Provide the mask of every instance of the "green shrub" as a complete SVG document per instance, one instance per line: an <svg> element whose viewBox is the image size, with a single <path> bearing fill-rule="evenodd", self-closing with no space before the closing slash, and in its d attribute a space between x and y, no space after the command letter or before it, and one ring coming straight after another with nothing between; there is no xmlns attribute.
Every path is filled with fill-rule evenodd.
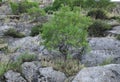
<svg viewBox="0 0 120 82"><path fill-rule="evenodd" d="M9 70L20 71L20 65L22 65L18 62L3 62L5 63L1 62L3 63L0 62L0 77L2 77L6 71L7 72Z"/></svg>
<svg viewBox="0 0 120 82"><path fill-rule="evenodd" d="M68 46L69 46L77 48L83 47L87 46L87 40L86 42L87 33L87 29L88 27L91 23L91 19L88 17L81 15L79 10L73 10L72 12L69 6L63 6L59 11L55 13L53 18L48 22L43 25L42 32L42 37L45 41L44 42L45 46L49 49L56 49L62 53L65 57L66 58L67 56L69 51L68 50ZM61 48L62 47L64 48Z"/></svg>
<svg viewBox="0 0 120 82"><path fill-rule="evenodd" d="M52 6L48 6L44 8L44 11L49 14L50 13L51 13L53 14L53 10L54 11Z"/></svg>
<svg viewBox="0 0 120 82"><path fill-rule="evenodd" d="M3 34L6 36L10 36L16 38L21 38L26 36L22 33L16 31L15 29L11 28Z"/></svg>
<svg viewBox="0 0 120 82"><path fill-rule="evenodd" d="M105 11L100 9L95 9L90 11L89 11L87 15L88 16L92 17L96 19L106 19L107 17L107 15Z"/></svg>
<svg viewBox="0 0 120 82"><path fill-rule="evenodd" d="M84 3L80 5L83 6L85 8L91 9L95 8L100 9L109 10L113 8L114 6L115 8L115 4L112 2L110 1L112 0L82 0L83 2Z"/></svg>
<svg viewBox="0 0 120 82"><path fill-rule="evenodd" d="M36 36L37 35L41 32L42 32L41 27L42 29L42 25L38 25L33 27L32 27L30 35L32 36Z"/></svg>
<svg viewBox="0 0 120 82"><path fill-rule="evenodd" d="M19 4L11 2L10 4L13 14L17 15L18 13L19 15Z"/></svg>
<svg viewBox="0 0 120 82"><path fill-rule="evenodd" d="M34 7L39 8L39 4L36 2L30 2L26 0L25 1L21 1L18 3L10 2L12 3L10 3L13 14L27 13L27 10Z"/></svg>
<svg viewBox="0 0 120 82"><path fill-rule="evenodd" d="M23 1L24 2L20 2L19 5L19 11L20 13L24 13L28 11L27 10L34 7L39 8L39 4L37 2L33 2Z"/></svg>
<svg viewBox="0 0 120 82"><path fill-rule="evenodd" d="M89 31L89 35L92 36L99 37L104 36L104 32L107 30L110 30L111 28L111 26L106 23L101 21L102 20L96 20L93 24L89 26L88 31Z"/></svg>
<svg viewBox="0 0 120 82"><path fill-rule="evenodd" d="M28 14L32 16L32 17L36 19L41 16L44 16L45 15L45 11L42 9L34 7L31 8L27 10Z"/></svg>

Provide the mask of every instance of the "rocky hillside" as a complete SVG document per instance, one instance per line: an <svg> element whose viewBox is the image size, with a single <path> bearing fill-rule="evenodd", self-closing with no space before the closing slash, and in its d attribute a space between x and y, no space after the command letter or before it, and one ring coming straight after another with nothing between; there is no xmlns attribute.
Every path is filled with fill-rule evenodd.
<svg viewBox="0 0 120 82"><path fill-rule="evenodd" d="M90 48L87 53L85 53L79 57L80 53L79 52L81 51L75 49L71 50L71 56L73 58L65 62L64 61L61 56L61 53L55 50L51 51L50 51L42 44L43 40L41 36L39 33L41 30L37 29L39 32L33 31L32 29L36 28L38 25L41 29L41 24L45 23L51 19L52 15L39 16L37 19L31 18L31 16L26 13L14 15L12 10L9 4L7 3L3 3L0 7L0 82L120 82L120 37L118 37L120 34L120 22L115 19L111 19L107 20L107 23L112 26L112 29L105 31L105 36L99 37L91 37L91 36L87 38L88 40L89 48ZM78 62L75 61L77 60Z"/></svg>

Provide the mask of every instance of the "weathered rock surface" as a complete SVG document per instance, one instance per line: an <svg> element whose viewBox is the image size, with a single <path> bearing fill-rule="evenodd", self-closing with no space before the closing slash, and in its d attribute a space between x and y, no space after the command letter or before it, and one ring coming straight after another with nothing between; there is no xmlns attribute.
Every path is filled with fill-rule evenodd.
<svg viewBox="0 0 120 82"><path fill-rule="evenodd" d="M83 54L82 61L81 62L87 66L95 66L103 63L103 62L108 60L111 59L111 63L113 59L114 61L114 63L120 63L119 61L116 61L120 59L120 41L117 40L113 38L107 38L109 37L105 38L91 38L91 40L89 42L91 49L91 51L84 55Z"/></svg>
<svg viewBox="0 0 120 82"><path fill-rule="evenodd" d="M66 78L65 74L61 72L53 70L53 68L52 67L48 67L46 68L40 68L39 71L41 75L49 79L48 82L64 82Z"/></svg>
<svg viewBox="0 0 120 82"><path fill-rule="evenodd" d="M11 28L14 28L11 26L3 25L5 26L0 26L0 36L4 35L4 31L5 32Z"/></svg>
<svg viewBox="0 0 120 82"><path fill-rule="evenodd" d="M15 72L11 70L9 70L6 74L5 72L5 76L4 74L6 81L7 82L27 82L20 74L20 73Z"/></svg>
<svg viewBox="0 0 120 82"><path fill-rule="evenodd" d="M0 15L8 15L12 13L12 12L11 8L9 4L2 4L2 6L0 6Z"/></svg>
<svg viewBox="0 0 120 82"><path fill-rule="evenodd" d="M113 29L107 32L110 36L115 36L120 35L120 26L117 26L113 27Z"/></svg>
<svg viewBox="0 0 120 82"><path fill-rule="evenodd" d="M28 81L29 82L38 82L38 77L39 79L38 74L38 70L40 67L40 63L39 65L38 61L36 65L35 62L24 62L26 63L22 64L22 75L23 73L25 77Z"/></svg>
<svg viewBox="0 0 120 82"><path fill-rule="evenodd" d="M17 40L9 45L9 49L14 50L18 49L16 50L19 52L32 51L30 52L34 51L32 52L39 51L40 43L39 45L40 40L39 42L40 39L39 36L35 36L37 37L27 37Z"/></svg>
<svg viewBox="0 0 120 82"><path fill-rule="evenodd" d="M39 62L24 62L26 63L22 64L22 74L24 75L28 82L64 82L64 81L66 78L65 74L61 72L53 70L53 68L51 67L43 68L39 68L41 67Z"/></svg>
<svg viewBox="0 0 120 82"><path fill-rule="evenodd" d="M120 68L120 64L111 64L109 65L103 66L93 67L85 68L79 72L72 82L120 82L120 70L119 70Z"/></svg>

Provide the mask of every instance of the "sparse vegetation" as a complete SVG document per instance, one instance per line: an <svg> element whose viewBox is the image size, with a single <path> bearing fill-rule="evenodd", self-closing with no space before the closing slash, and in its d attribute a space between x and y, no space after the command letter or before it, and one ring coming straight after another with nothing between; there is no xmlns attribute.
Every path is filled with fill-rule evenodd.
<svg viewBox="0 0 120 82"><path fill-rule="evenodd" d="M30 35L33 36L35 36L42 32L41 28L42 30L42 24L41 24L33 27L32 27Z"/></svg>
<svg viewBox="0 0 120 82"><path fill-rule="evenodd" d="M64 60L65 59L55 59L53 60L46 61L46 60L41 61L43 67L48 67L46 66L51 67L52 67L56 70L58 70L65 73L67 76L72 76L79 72L83 67L84 69L84 65L77 63L80 62L74 59L67 59L65 63Z"/></svg>
<svg viewBox="0 0 120 82"><path fill-rule="evenodd" d="M116 38L118 40L120 40L120 35L117 35Z"/></svg>
<svg viewBox="0 0 120 82"><path fill-rule="evenodd" d="M120 16L114 16L109 19L111 19L118 20L116 21L120 22Z"/></svg>
<svg viewBox="0 0 120 82"><path fill-rule="evenodd" d="M33 61L36 59L36 56L33 54L24 53L20 55L17 60L19 61L17 62L22 62L20 63Z"/></svg>
<svg viewBox="0 0 120 82"><path fill-rule="evenodd" d="M4 35L6 36L10 36L16 38L20 38L25 37L25 34L18 32L13 28L11 28L5 32Z"/></svg>
<svg viewBox="0 0 120 82"><path fill-rule="evenodd" d="M13 62L14 61L10 62L12 61L6 62L0 62L0 76L3 76L4 73L9 70L19 71L20 73L21 69L21 64L25 62L29 62L35 60L36 57L34 56L36 55L25 53L21 54L17 59L17 61Z"/></svg>
<svg viewBox="0 0 120 82"><path fill-rule="evenodd" d="M93 17L95 19L107 19L107 17L108 19L107 14L104 10L100 9L94 9L90 11L89 11L87 15L88 16Z"/></svg>
<svg viewBox="0 0 120 82"><path fill-rule="evenodd" d="M102 64L99 65L105 65L113 63L112 62L112 58L107 58L109 59L105 59L102 63Z"/></svg>
<svg viewBox="0 0 120 82"><path fill-rule="evenodd" d="M11 2L10 4L12 11L12 13L16 15L19 14L19 4Z"/></svg>

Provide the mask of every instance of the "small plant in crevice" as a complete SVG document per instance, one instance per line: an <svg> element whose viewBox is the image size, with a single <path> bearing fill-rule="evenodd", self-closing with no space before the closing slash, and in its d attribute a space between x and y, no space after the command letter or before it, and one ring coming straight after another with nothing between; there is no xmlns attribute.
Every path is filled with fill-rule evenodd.
<svg viewBox="0 0 120 82"><path fill-rule="evenodd" d="M32 27L31 31L30 36L35 36L42 32L42 24L38 25L37 25L33 27Z"/></svg>
<svg viewBox="0 0 120 82"><path fill-rule="evenodd" d="M0 62L0 77L2 77L6 71L7 72L9 70L20 71L21 70L20 63L18 62Z"/></svg>
<svg viewBox="0 0 120 82"><path fill-rule="evenodd" d="M112 62L112 58L108 58L104 60L100 65L105 65L113 63Z"/></svg>
<svg viewBox="0 0 120 82"><path fill-rule="evenodd" d="M105 35L105 33L106 31L111 29L112 27L108 24L100 20L95 20L93 24L89 26L88 30L89 34L89 36L100 37L106 36Z"/></svg>
<svg viewBox="0 0 120 82"><path fill-rule="evenodd" d="M37 57L33 54L24 53L22 54L17 58L18 62L22 62L20 63L26 62L30 62L35 60L36 58Z"/></svg>
<svg viewBox="0 0 120 82"><path fill-rule="evenodd" d="M116 38L118 40L120 40L120 35L117 35Z"/></svg>
<svg viewBox="0 0 120 82"><path fill-rule="evenodd" d="M10 36L14 38L20 38L25 37L25 34L21 33L17 31L13 28L11 28L5 32L4 33L5 36Z"/></svg>

